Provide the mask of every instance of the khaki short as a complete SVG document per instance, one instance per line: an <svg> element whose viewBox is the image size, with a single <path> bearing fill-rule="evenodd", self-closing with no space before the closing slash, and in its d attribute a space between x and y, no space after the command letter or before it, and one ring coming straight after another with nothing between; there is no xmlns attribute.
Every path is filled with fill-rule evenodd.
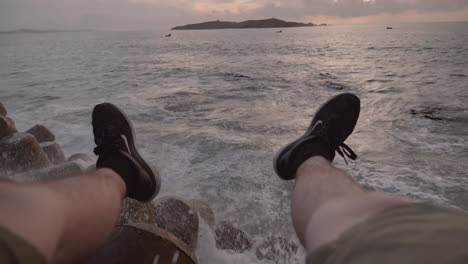
<svg viewBox="0 0 468 264"><path fill-rule="evenodd" d="M387 209L344 232L337 240L321 247L307 257L306 264L420 264L445 264L449 263L458 264L468 264L468 212L426 204L410 204Z"/></svg>
<svg viewBox="0 0 468 264"><path fill-rule="evenodd" d="M0 226L0 264L46 264L47 262L46 258L34 247L27 242L4 227Z"/></svg>

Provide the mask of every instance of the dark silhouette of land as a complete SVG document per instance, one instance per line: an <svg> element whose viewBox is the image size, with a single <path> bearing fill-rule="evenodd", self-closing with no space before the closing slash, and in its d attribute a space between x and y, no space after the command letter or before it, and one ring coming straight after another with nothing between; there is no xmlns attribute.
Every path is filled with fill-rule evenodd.
<svg viewBox="0 0 468 264"><path fill-rule="evenodd" d="M257 28L277 28L300 27L311 27L316 25L312 23L307 23L287 22L279 19L271 18L272 19L256 20L250 20L242 22L238 22L218 21L220 20L214 21L206 22L195 24L191 24L183 26L178 26L171 29L173 30L191 30L214 29L234 29Z"/></svg>

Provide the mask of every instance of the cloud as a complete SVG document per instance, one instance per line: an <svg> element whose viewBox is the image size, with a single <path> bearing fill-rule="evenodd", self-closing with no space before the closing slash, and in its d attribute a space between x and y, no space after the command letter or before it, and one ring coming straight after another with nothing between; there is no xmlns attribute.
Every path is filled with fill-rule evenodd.
<svg viewBox="0 0 468 264"><path fill-rule="evenodd" d="M468 0L446 0L442 1L438 0L354 0L289 0L279 7L270 5L266 5L261 9L256 10L256 13L265 14L280 14L297 17L300 16L315 16L320 15L324 16L351 17L356 17L383 14L397 14L412 11L428 12L437 11L453 11L468 7Z"/></svg>
<svg viewBox="0 0 468 264"><path fill-rule="evenodd" d="M181 24L199 22L212 19L235 20L276 17L286 19L292 18L301 20L308 17L333 17L343 21L366 17L381 17L409 15L413 13L430 15L437 13L437 18L444 18L444 13L448 19L452 13L462 10L468 10L468 0L304 0L40 0L0 0L0 30L24 27L55 28L83 28L140 29L165 28ZM468 13L464 16L459 14L456 18L468 19Z"/></svg>

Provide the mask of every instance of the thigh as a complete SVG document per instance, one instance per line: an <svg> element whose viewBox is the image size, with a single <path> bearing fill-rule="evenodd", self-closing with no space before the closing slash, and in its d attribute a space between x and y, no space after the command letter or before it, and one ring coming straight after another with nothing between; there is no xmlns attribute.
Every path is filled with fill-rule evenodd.
<svg viewBox="0 0 468 264"><path fill-rule="evenodd" d="M340 235L359 223L360 223L386 209L410 203L409 201L401 197L381 192L366 192L333 199L325 203L320 207L316 211L310 219L306 228L305 245L307 251L311 252L323 245L337 239Z"/></svg>
<svg viewBox="0 0 468 264"><path fill-rule="evenodd" d="M33 185L24 185L13 183L9 183L1 182L0 187L0 225L32 245L36 248L50 260L59 243L64 225L65 213L64 203L60 196L53 192L47 189Z"/></svg>
<svg viewBox="0 0 468 264"><path fill-rule="evenodd" d="M0 263L17 264L27 264L31 263L40 264L46 264L47 262L45 256L40 253L35 247L14 233L0 225Z"/></svg>
<svg viewBox="0 0 468 264"><path fill-rule="evenodd" d="M384 210L378 214L355 226L343 234L335 241L321 247L309 256L307 263L322 264L365 264L369 263L390 264L396 263L403 264L422 263L429 264L450 263L457 264L468 263L468 214L464 211L424 204L408 204Z"/></svg>

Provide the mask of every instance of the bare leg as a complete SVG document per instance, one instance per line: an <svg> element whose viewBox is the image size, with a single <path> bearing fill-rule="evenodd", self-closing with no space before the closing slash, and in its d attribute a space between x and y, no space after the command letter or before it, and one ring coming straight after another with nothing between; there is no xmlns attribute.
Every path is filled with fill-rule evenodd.
<svg viewBox="0 0 468 264"><path fill-rule="evenodd" d="M306 249L309 253L321 246L338 238L341 233L358 223L386 208L400 205L409 202L400 197L380 192L369 192L356 183L351 177L340 170L332 166L329 161L319 156L316 156L309 159L301 165L297 171L295 185L292 196L292 215L294 227L299 238Z"/></svg>
<svg viewBox="0 0 468 264"><path fill-rule="evenodd" d="M84 175L46 183L30 184L0 183L0 212L9 212L0 215L0 224L23 238L34 246L52 263L79 263L104 243L116 223L120 210L121 203L126 193L126 187L121 177L112 170L108 169L101 169L92 173Z"/></svg>

